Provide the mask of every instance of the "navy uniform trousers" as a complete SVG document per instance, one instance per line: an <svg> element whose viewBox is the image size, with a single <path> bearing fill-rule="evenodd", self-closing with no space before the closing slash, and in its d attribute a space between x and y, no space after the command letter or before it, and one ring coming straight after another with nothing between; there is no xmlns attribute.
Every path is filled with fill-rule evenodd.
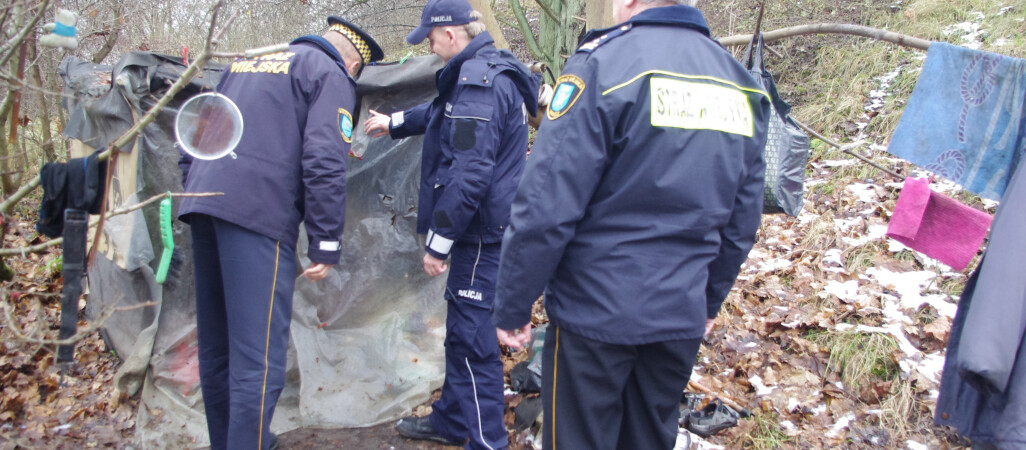
<svg viewBox="0 0 1026 450"><path fill-rule="evenodd" d="M293 247L228 222L202 214L190 214L194 250L199 362L202 393L212 450L229 449L267 449L271 440L269 426L279 394L284 386L287 348L292 309L292 298L297 267Z"/></svg>
<svg viewBox="0 0 1026 450"><path fill-rule="evenodd" d="M642 345L620 345L601 342L568 332L560 327L550 327L545 336L542 385L543 411L546 419L543 431L543 448L547 450L608 449L674 449L678 431L679 403L692 371L702 338L661 342Z"/></svg>
<svg viewBox="0 0 1026 450"><path fill-rule="evenodd" d="M448 303L445 345L446 372L441 397L433 405L433 410L429 420L437 433L451 440L464 442L469 437L465 449L499 449L508 446L507 432L503 422L504 406L504 385L503 370L495 327L491 318L494 290L500 254L500 244L472 244L457 242L453 246L445 296Z"/></svg>

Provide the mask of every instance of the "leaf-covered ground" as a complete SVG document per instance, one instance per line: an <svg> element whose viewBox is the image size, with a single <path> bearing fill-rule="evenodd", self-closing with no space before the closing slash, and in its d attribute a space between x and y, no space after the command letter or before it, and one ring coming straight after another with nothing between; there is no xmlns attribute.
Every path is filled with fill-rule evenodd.
<svg viewBox="0 0 1026 450"><path fill-rule="evenodd" d="M901 182L846 155L815 139L814 152L807 170L805 210L796 218L765 215L758 240L701 353L692 381L752 411L753 416L711 438L693 440L693 448L959 448L967 444L945 429L931 425L943 353L959 293L970 269L957 273L886 238L884 232L900 190ZM47 254L5 258L16 278L0 287L0 448L125 448L132 440L137 400L117 396L111 381L119 361L107 352L97 332L77 343L76 362L63 377L54 361L54 348L35 341L56 338L61 287L59 250ZM892 65L870 79L853 118L823 131L846 142L864 142L853 150L905 175L927 175L883 152L890 132L913 83L923 55L903 53L879 60ZM783 93L812 124L845 109L844 98L836 95L834 78L810 71L810 61L847 44L864 51L863 40L836 38L778 44L787 61L772 61ZM874 11L893 11L896 23L916 23L902 12L923 16L933 2L917 1L907 5L885 1L827 3L773 2L766 29L798 23L831 22L864 23ZM283 448L319 448L345 442L359 442L367 448L435 448L433 444L415 444L396 439L389 424L367 429L288 433L282 438ZM1023 13L1014 7L997 5L992 12L963 16L973 20L952 24L936 36L967 45L986 41L992 52L1006 37L985 22ZM10 249L38 243L30 213L12 216L3 246ZM932 188L992 214L996 204L982 201L938 180ZM729 18L709 16L718 36L749 31L749 24L737 25L735 12L726 7ZM511 432L511 448L532 448L536 426L519 433ZM507 426L514 429L515 409L530 402L528 397L510 392L508 398ZM521 352L505 358L507 371L527 355ZM1022 21L1005 20L1004 29L1022 28ZM427 415L430 406L422 404L413 413ZM728 2L751 9L755 1ZM544 322L544 314L536 308L536 322ZM823 108L808 106L816 101L828 105Z"/></svg>

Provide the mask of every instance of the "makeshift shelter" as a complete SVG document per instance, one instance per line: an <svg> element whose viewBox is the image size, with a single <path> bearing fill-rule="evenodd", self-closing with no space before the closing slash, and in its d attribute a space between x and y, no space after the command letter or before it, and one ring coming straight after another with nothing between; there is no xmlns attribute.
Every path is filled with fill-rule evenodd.
<svg viewBox="0 0 1026 450"><path fill-rule="evenodd" d="M365 427L397 418L424 401L443 379L444 277L430 278L422 271L423 238L415 233L421 138L370 140L358 126L352 147L364 159L350 158L347 183L347 222L343 240L343 258L326 280L315 283L300 277L296 285L286 388L282 394L270 429L278 433L301 427ZM94 319L114 311L104 325L105 339L124 362L115 379L119 389L132 393L143 390L134 435L144 448L182 448L208 445L198 375L191 242L187 224L173 223L178 263L162 286L152 277L162 248L156 204L106 220L89 273L88 315ZM106 146L122 134L157 101L185 69L180 58L135 51L111 67L67 57L58 69L65 82L64 105L70 115L64 134L71 139L77 156ZM182 191L173 126L178 107L194 94L215 90L223 64L210 64L117 158L108 195L108 210L135 204L161 193ZM359 116L366 118L368 106L384 113L406 108L434 97L434 72L441 66L437 57L422 57L401 63L365 67L358 89L362 97ZM307 266L305 236L301 236L297 248L302 266Z"/></svg>

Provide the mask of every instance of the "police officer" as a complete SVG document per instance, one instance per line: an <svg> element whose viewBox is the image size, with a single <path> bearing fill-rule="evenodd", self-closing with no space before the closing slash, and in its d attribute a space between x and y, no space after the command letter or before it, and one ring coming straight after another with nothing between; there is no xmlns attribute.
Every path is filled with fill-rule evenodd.
<svg viewBox="0 0 1026 450"><path fill-rule="evenodd" d="M502 235L509 222L510 207L524 164L527 147L527 111L536 111L537 82L526 67L509 52L495 49L492 38L466 0L430 0L424 8L420 25L406 37L412 45L429 38L431 50L446 63L437 73L438 95L432 102L387 116L374 112L365 124L367 135L400 138L424 133L424 141L418 211L418 233L427 233L424 261L425 272L434 277L446 271L445 259L452 258L445 295L448 304L445 345L446 373L441 396L428 417L406 417L396 424L397 431L405 437L434 440L476 449L495 449L507 446L507 434L504 424L503 371L491 313Z"/></svg>
<svg viewBox="0 0 1026 450"><path fill-rule="evenodd" d="M544 449L673 449L677 433L678 401L691 372L703 334L707 333L754 242L762 208L764 167L762 156L769 114L769 97L728 52L712 39L704 19L691 0L612 0L617 27L592 32L567 62L538 135L512 208L512 220L503 242L494 316L500 342L520 349L530 338L531 306L542 291L550 323L543 350Z"/></svg>
<svg viewBox="0 0 1026 450"><path fill-rule="evenodd" d="M223 192L224 196L182 199L179 216L190 224L193 237L200 375L211 449L264 449L277 447L277 438L268 431L276 402L284 384L294 282L297 270L295 253L300 221L304 222L309 240L308 256L312 263L302 274L313 281L322 280L339 260L345 208L345 170L353 129L353 110L356 99L354 78L365 64L382 59L382 50L369 35L340 17L329 16L329 31L322 36L302 36L291 42L288 51L234 61L223 73L217 90L237 103L246 127L233 157L214 160L185 160L182 166L186 192Z"/></svg>

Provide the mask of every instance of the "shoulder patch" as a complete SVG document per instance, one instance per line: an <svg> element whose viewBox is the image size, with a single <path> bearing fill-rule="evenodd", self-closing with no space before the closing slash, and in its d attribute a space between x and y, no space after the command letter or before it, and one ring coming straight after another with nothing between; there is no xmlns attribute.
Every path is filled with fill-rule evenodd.
<svg viewBox="0 0 1026 450"><path fill-rule="evenodd" d="M581 52L589 53L610 40L628 31L632 28L632 24L625 24L620 26L603 30L594 30L586 36L584 44L580 45L576 51Z"/></svg>
<svg viewBox="0 0 1026 450"><path fill-rule="evenodd" d="M352 116L350 112L343 108L338 108L338 127L343 140L346 143L352 143L352 137L354 125Z"/></svg>
<svg viewBox="0 0 1026 450"><path fill-rule="evenodd" d="M568 74L558 77L552 100L547 111L547 117L551 120L556 120L567 112L575 103L582 93L586 86L584 82L579 76Z"/></svg>

